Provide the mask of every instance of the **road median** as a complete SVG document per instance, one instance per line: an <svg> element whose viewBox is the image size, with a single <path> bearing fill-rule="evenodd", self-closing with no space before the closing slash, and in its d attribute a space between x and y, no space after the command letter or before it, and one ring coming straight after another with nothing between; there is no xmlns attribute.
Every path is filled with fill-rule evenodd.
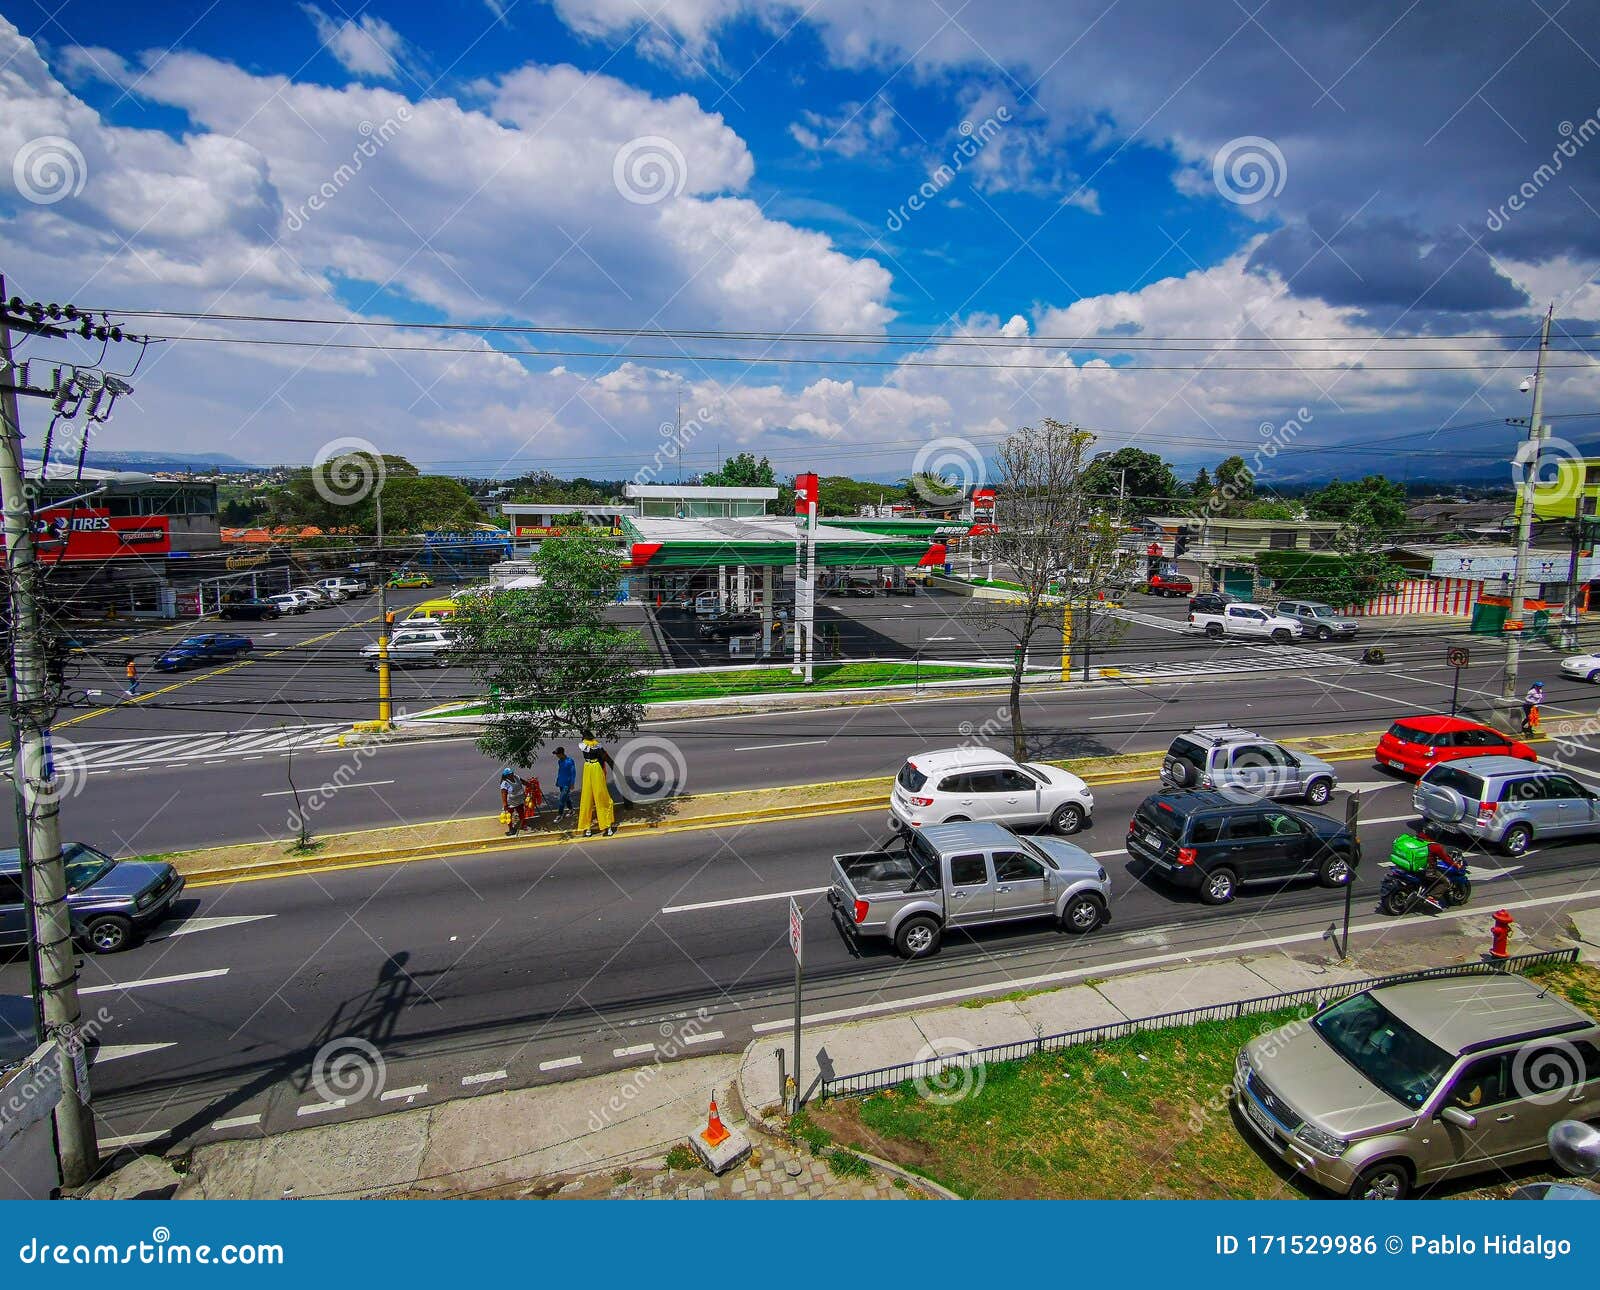
<svg viewBox="0 0 1600 1290"><path fill-rule="evenodd" d="M497 815L473 816L322 835L303 847L292 840L273 839L164 854L194 886L260 880L322 871L557 846L583 841L569 816L559 820L546 812L530 831L508 838ZM648 832L671 833L874 810L886 812L892 777L884 776L678 796L628 805L618 802L619 839ZM1096 786L1155 780L1164 753L1155 751L1050 761ZM1333 761L1369 756L1379 732L1355 732L1285 740L1288 745Z"/></svg>

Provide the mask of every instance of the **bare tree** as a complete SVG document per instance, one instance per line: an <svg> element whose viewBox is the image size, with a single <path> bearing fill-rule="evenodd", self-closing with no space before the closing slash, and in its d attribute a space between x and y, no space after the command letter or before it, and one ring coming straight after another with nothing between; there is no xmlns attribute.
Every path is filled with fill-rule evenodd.
<svg viewBox="0 0 1600 1290"><path fill-rule="evenodd" d="M1047 417L1038 427L1021 427L1001 444L996 455L996 532L987 539L1000 578L1017 585L1010 605L974 597L969 613L984 626L1006 635L1015 645L1009 697L1014 757L1026 759L1022 688L1030 650L1041 631L1051 629L1065 654L1064 632L1071 616L1097 601L1117 581L1120 570L1117 525L1091 491L1085 473L1095 435Z"/></svg>

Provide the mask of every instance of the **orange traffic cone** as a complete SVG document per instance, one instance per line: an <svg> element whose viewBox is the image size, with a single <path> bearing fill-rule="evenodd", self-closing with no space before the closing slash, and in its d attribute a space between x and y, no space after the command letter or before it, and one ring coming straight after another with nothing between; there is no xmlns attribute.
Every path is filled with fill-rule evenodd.
<svg viewBox="0 0 1600 1290"><path fill-rule="evenodd" d="M729 1131L720 1120L716 1101L713 1094L710 1104L708 1126L699 1136L710 1148L715 1148L731 1136Z"/></svg>

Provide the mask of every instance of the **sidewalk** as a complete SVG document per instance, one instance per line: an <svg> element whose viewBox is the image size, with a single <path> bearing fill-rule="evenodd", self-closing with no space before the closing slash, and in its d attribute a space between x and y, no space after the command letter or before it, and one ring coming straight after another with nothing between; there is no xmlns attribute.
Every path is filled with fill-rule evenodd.
<svg viewBox="0 0 1600 1290"><path fill-rule="evenodd" d="M131 1155L87 1192L90 1197L273 1198L345 1197L890 1198L941 1194L943 1189L852 1153L791 1143L784 1138L776 1051L787 1046L787 1032L753 1041L744 1052L661 1062L556 1084L471 1095L443 1104L200 1146L175 1170L165 1159ZM1482 927L1439 929L1420 922L1406 938L1370 936L1341 964L1327 945L1149 971L972 1007L948 1007L808 1030L803 1041L805 1079L811 1086L819 1069L844 1074L951 1053L951 1045L985 1046L1114 1021L1426 967L1478 961L1488 942ZM708 1101L715 1093L724 1122L747 1129L756 1149L750 1161L719 1179L687 1163L688 1138L705 1127ZM1518 929L1514 952L1578 945L1586 959L1600 961L1599 909L1529 921Z"/></svg>

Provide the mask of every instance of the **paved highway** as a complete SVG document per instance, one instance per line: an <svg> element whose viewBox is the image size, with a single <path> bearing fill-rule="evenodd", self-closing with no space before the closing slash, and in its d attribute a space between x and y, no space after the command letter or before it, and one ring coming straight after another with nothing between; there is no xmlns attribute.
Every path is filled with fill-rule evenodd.
<svg viewBox="0 0 1600 1290"><path fill-rule="evenodd" d="M790 1014L785 902L795 892L807 911L808 1017L863 1016L911 1001L950 1002L975 994L1061 983L1130 966L1185 960L1214 950L1299 946L1314 953L1343 896L1311 885L1252 891L1219 910L1132 873L1122 847L1127 818L1147 785L1101 789L1095 825L1076 839L1103 859L1116 882L1111 925L1083 938L1040 924L954 937L937 958L909 965L874 947L858 952L830 922L823 898L830 854L869 846L885 835L881 811L391 866L190 890L177 921L125 954L87 960L85 1006L102 1048L96 1078L109 1140L167 1145L265 1131L618 1067L646 1067L663 1056L740 1047L754 1035L780 1035ZM1595 878L1600 846L1567 844L1544 847L1517 863L1485 856L1468 916L1476 934L1493 907L1527 901L1525 919L1600 900ZM1363 800L1366 856L1355 897L1357 927L1378 926L1399 945L1420 920L1392 924L1373 913L1380 862L1409 813L1409 786L1356 765L1346 775ZM382 1061L340 1097L311 1077L318 1054L332 1044L359 1065ZM0 991L25 989L25 966L0 966Z"/></svg>

